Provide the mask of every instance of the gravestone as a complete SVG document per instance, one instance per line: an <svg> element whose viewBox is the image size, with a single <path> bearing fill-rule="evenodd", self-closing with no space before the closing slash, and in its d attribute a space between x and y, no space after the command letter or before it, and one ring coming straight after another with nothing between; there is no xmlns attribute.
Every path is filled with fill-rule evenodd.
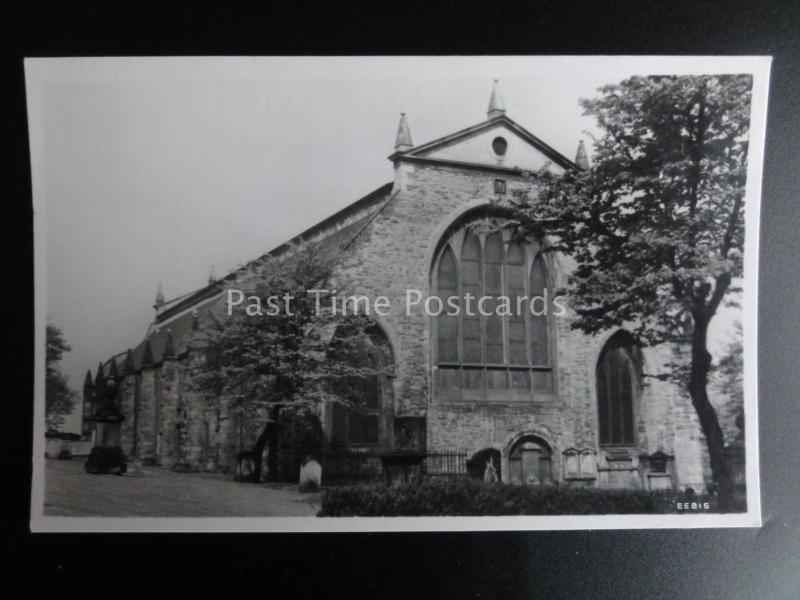
<svg viewBox="0 0 800 600"><path fill-rule="evenodd" d="M417 484L422 480L423 472L423 462L426 456L424 451L410 449L406 450L402 449L384 451L379 455L385 484L389 487L395 487L408 484Z"/></svg>
<svg viewBox="0 0 800 600"><path fill-rule="evenodd" d="M138 459L127 465L127 470L125 474L126 476L135 477L139 477L143 476L142 468L142 464Z"/></svg>
<svg viewBox="0 0 800 600"><path fill-rule="evenodd" d="M489 458L486 463L486 465L483 477L483 482L494 483L498 483L498 478L497 471L495 467L491 458Z"/></svg>
<svg viewBox="0 0 800 600"><path fill-rule="evenodd" d="M234 479L240 482L247 482L252 480L255 468L255 455L251 452L240 452L237 456L237 461Z"/></svg>
<svg viewBox="0 0 800 600"><path fill-rule="evenodd" d="M47 437L46 441L45 458L56 458L61 448L61 439L58 437L46 435Z"/></svg>
<svg viewBox="0 0 800 600"><path fill-rule="evenodd" d="M301 464L299 479L299 492L315 492L319 490L321 483L321 478L322 468L319 462L312 456L307 456Z"/></svg>

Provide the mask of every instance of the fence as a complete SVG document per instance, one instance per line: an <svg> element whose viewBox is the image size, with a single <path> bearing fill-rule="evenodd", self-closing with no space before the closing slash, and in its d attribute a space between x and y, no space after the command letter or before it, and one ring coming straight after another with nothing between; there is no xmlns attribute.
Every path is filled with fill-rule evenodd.
<svg viewBox="0 0 800 600"><path fill-rule="evenodd" d="M323 454L322 461L322 485L347 485L357 483L376 483L382 481L383 477L382 463L378 455L374 452L337 451ZM424 459L424 475L431 477L462 477L468 475L467 453L456 451L440 451L438 452L429 452Z"/></svg>
<svg viewBox="0 0 800 600"><path fill-rule="evenodd" d="M432 452L428 453L425 459L425 475L433 477L457 477L468 475L467 464L467 456L466 452L452 451L443 451L441 452Z"/></svg>

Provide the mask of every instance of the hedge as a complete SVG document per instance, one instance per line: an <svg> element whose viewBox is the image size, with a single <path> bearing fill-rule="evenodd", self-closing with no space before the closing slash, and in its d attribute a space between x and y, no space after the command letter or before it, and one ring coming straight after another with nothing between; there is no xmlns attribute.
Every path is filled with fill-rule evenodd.
<svg viewBox="0 0 800 600"><path fill-rule="evenodd" d="M360 485L330 488L323 493L321 508L317 516L468 516L501 515L566 515L676 513L676 501L685 500L686 495L668 491L620 490L562 486L531 487L492 483L464 478L439 481L427 481L417 485L406 485L393 488L375 485ZM695 501L708 500L708 497L695 496Z"/></svg>

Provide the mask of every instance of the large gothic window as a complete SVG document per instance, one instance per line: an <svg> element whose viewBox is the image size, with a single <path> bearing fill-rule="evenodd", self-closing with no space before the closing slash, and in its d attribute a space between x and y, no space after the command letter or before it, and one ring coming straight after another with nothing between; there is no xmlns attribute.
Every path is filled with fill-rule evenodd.
<svg viewBox="0 0 800 600"><path fill-rule="evenodd" d="M623 331L611 337L602 350L597 366L598 425L599 429L599 441L601 445L631 445L635 443L635 431L634 408L638 377L636 349L630 336Z"/></svg>
<svg viewBox="0 0 800 600"><path fill-rule="evenodd" d="M436 293L445 307L445 311L435 318L434 330L436 334L435 361L438 368L437 389L501 395L511 390L521 395L530 394L532 390L551 392L553 387L551 358L551 307L545 299L548 277L545 258L537 244L509 240L507 235L496 227L497 222L484 219L468 224L449 236L439 252L432 279ZM459 315L447 314L447 298L457 298L461 310ZM485 296L482 307L484 315L478 309L477 300ZM498 309L502 297L506 299L507 307ZM531 299L536 296L541 299L531 305Z"/></svg>

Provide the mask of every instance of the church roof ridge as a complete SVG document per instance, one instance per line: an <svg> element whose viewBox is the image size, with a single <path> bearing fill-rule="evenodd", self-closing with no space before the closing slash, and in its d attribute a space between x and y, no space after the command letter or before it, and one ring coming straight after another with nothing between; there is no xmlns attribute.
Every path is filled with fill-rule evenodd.
<svg viewBox="0 0 800 600"><path fill-rule="evenodd" d="M337 211L264 254L248 262L216 280L165 303L157 315L154 324L160 324L205 300L215 297L223 291L225 283L232 280L245 269L254 263L263 260L268 257L277 257L291 250L296 245L313 241L315 237L320 236L324 239L329 236L337 233L352 223L336 228L337 224L345 222L348 218L356 216L361 211L367 211L377 206L388 197L393 186L393 182L389 182Z"/></svg>

